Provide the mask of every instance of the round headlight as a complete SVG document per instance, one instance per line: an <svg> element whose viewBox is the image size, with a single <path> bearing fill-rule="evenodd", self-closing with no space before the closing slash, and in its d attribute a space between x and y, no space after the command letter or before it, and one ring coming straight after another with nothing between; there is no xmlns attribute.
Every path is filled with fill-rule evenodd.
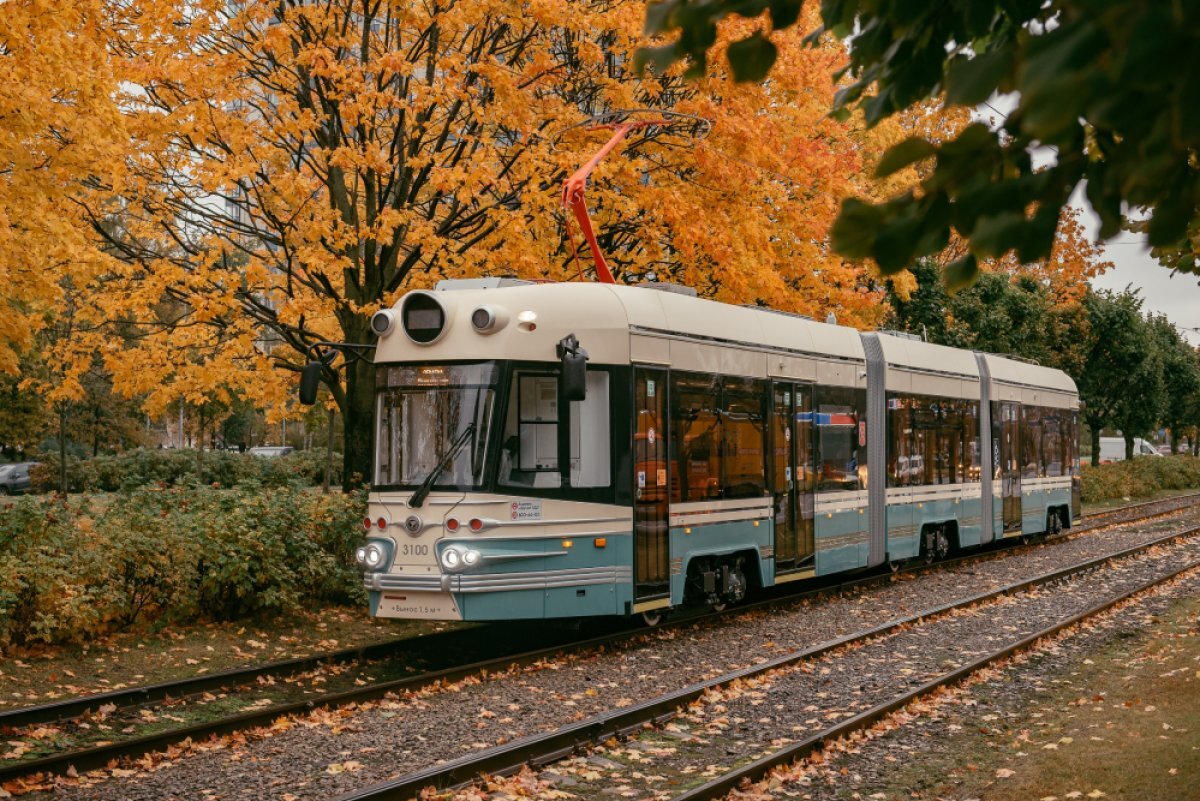
<svg viewBox="0 0 1200 801"><path fill-rule="evenodd" d="M441 554L441 560L444 567L448 569L454 569L459 566L461 557L459 551L453 548L448 548Z"/></svg>
<svg viewBox="0 0 1200 801"><path fill-rule="evenodd" d="M361 564L365 564L366 560L366 547L360 547L356 549L355 555L357 563Z"/></svg>
<svg viewBox="0 0 1200 801"><path fill-rule="evenodd" d="M463 563L468 566L473 566L479 562L480 555L478 551L472 550L468 550L462 555Z"/></svg>
<svg viewBox="0 0 1200 801"><path fill-rule="evenodd" d="M390 310L382 310L377 312L371 317L370 322L372 330L377 336L382 337L387 336L394 329L395 323L395 314Z"/></svg>
<svg viewBox="0 0 1200 801"><path fill-rule="evenodd" d="M373 568L377 567L382 563L384 556L382 548L374 543L365 548L365 561L368 566Z"/></svg>
<svg viewBox="0 0 1200 801"><path fill-rule="evenodd" d="M507 311L499 307L493 306L479 306L471 313L471 324L478 333L485 334L490 334L502 329L507 325L509 317Z"/></svg>

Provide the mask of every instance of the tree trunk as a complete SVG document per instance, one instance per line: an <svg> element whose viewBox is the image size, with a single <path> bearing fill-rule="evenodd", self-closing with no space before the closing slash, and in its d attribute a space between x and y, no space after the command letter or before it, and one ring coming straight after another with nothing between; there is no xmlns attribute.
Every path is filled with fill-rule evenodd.
<svg viewBox="0 0 1200 801"><path fill-rule="evenodd" d="M65 499L68 493L68 478L66 444L66 402L60 402L59 407L59 430L58 434L59 444L60 468L60 489Z"/></svg>
<svg viewBox="0 0 1200 801"><path fill-rule="evenodd" d="M1101 428L1096 425L1091 425L1091 465L1097 468L1100 464L1101 454L1100 450L1101 446L1100 442L1101 438Z"/></svg>
<svg viewBox="0 0 1200 801"><path fill-rule="evenodd" d="M343 413L344 433L343 490L350 491L371 480L373 433L373 418L375 370L373 362L350 356L346 369L346 392Z"/></svg>
<svg viewBox="0 0 1200 801"><path fill-rule="evenodd" d="M1170 434L1171 455L1175 455L1178 451L1180 441L1181 437L1177 433L1175 428L1172 428Z"/></svg>
<svg viewBox="0 0 1200 801"><path fill-rule="evenodd" d="M332 406L328 410L328 423L326 443L327 452L324 477L322 490L324 494L329 494L333 462L334 426L336 411Z"/></svg>
<svg viewBox="0 0 1200 801"><path fill-rule="evenodd" d="M1131 460L1134 458L1134 436L1126 434L1124 435L1125 447L1125 460Z"/></svg>

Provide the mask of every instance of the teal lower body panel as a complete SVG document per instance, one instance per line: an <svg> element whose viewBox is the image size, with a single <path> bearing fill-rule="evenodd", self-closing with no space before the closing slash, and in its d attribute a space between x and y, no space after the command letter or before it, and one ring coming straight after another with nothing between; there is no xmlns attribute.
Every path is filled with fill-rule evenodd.
<svg viewBox="0 0 1200 801"><path fill-rule="evenodd" d="M672 571L670 584L671 605L676 606L683 604L689 565L694 559L712 556L725 556L737 553L747 554L746 574L750 582L768 586L773 582L773 526L769 519L756 520L746 520L671 528L669 534L671 563L681 566L678 572Z"/></svg>
<svg viewBox="0 0 1200 801"><path fill-rule="evenodd" d="M887 535L887 551L889 559L895 561L918 557L920 545L919 531L914 522L914 504L908 503L889 504L886 515Z"/></svg>
<svg viewBox="0 0 1200 801"><path fill-rule="evenodd" d="M632 534L609 533L602 536L563 536L532 539L504 538L476 538L457 541L478 550L482 554L480 567L449 577L449 588L465 621L483 621L625 615L633 600ZM438 544L439 552L450 543L443 541Z"/></svg>
<svg viewBox="0 0 1200 801"><path fill-rule="evenodd" d="M867 516L864 509L851 509L815 515L816 575L823 575L866 567L869 557L869 541Z"/></svg>

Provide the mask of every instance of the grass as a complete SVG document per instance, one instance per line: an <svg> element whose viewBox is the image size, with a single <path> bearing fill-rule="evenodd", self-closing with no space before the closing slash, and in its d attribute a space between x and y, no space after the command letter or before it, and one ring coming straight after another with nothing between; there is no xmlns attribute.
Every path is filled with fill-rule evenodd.
<svg viewBox="0 0 1200 801"><path fill-rule="evenodd" d="M365 608L332 608L283 620L176 626L123 633L83 645L7 651L0 663L0 710L50 702L55 700L213 673L226 669L359 646L433 631L447 624L369 618Z"/></svg>

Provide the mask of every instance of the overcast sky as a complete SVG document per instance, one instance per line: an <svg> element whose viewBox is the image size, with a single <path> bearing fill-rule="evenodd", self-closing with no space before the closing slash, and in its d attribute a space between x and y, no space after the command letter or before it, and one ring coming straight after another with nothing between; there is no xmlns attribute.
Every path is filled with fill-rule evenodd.
<svg viewBox="0 0 1200 801"><path fill-rule="evenodd" d="M1144 302L1143 311L1159 312L1166 315L1194 345L1200 345L1200 332L1191 329L1200 328L1200 276L1181 273L1173 274L1150 256L1142 234L1123 232L1103 246L1105 258L1114 263L1115 267L1091 282L1095 288L1119 291L1130 285L1139 290ZM1094 238L1099 222L1086 205L1075 200L1076 204L1083 208L1085 221L1090 221L1089 232Z"/></svg>

